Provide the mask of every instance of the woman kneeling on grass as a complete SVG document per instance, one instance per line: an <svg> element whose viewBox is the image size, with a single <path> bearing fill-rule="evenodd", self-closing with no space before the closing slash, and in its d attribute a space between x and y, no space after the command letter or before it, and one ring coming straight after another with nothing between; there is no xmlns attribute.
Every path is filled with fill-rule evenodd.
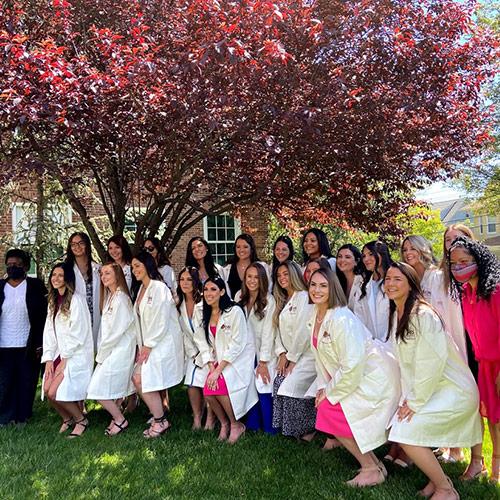
<svg viewBox="0 0 500 500"><path fill-rule="evenodd" d="M110 413L112 420L105 432L106 436L113 436L127 429L129 425L117 402L134 392L131 381L133 371L136 348L136 326L133 308L129 294L126 278L120 264L113 262L104 265L101 269L101 323L100 328L101 340L96 359L97 364L89 386L87 398L97 400Z"/></svg>
<svg viewBox="0 0 500 500"><path fill-rule="evenodd" d="M317 413L316 424L317 429L337 438L362 466L358 475L346 483L353 487L373 486L384 482L387 475L385 467L371 451L387 441L387 425L396 409L400 395L397 364L393 356L379 346L368 330L347 306L347 302L339 281L333 271L321 269L310 275L309 295L316 308L310 321L312 350L315 356L318 376L316 402Z"/></svg>
<svg viewBox="0 0 500 500"><path fill-rule="evenodd" d="M245 431L245 425L238 421L259 401L254 382L254 368L255 349L252 337L248 331L245 315L241 307L237 305L228 297L224 280L220 277L209 277L203 287L203 322L196 325L195 340L199 348L203 363L208 364L209 372L203 392L211 408L219 420L221 428L218 440L226 440L231 444L235 443Z"/></svg>
<svg viewBox="0 0 500 500"><path fill-rule="evenodd" d="M451 481L444 473L432 450L436 447L469 447L481 442L481 425L478 411L479 403L478 390L469 368L465 364L451 338L445 331L439 317L430 305L426 302L420 289L418 275L412 267L403 263L392 263L385 276L385 291L390 300L390 331L401 372L402 395L400 405L393 419L389 437L390 441L400 444L405 452L430 480L420 494L438 500L452 500L460 498Z"/></svg>
<svg viewBox="0 0 500 500"><path fill-rule="evenodd" d="M49 308L44 330L42 363L46 362L43 386L43 391L63 420L60 432L64 432L74 425L71 433L68 437L72 438L81 436L88 427L88 421L80 409L79 402L85 399L92 374L94 360L93 341L90 313L84 298L75 292L75 276L72 267L61 263L54 266L51 271L49 278L49 291L48 298Z"/></svg>

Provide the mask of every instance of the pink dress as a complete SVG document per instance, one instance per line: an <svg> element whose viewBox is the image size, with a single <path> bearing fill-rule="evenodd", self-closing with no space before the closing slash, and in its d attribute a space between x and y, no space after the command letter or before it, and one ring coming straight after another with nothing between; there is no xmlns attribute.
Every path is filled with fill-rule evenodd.
<svg viewBox="0 0 500 500"><path fill-rule="evenodd" d="M500 282L497 286L495 291L490 296L489 300L477 299L476 292L468 283L463 286L462 305L465 328L471 340L475 357L478 362L478 384L480 399L480 411L482 416L497 424L500 420L500 399L496 391L496 380L500 371Z"/></svg>
<svg viewBox="0 0 500 500"><path fill-rule="evenodd" d="M316 426L315 424L316 429L327 434L339 437L354 438L352 431L348 423L340 403L332 405L326 397L320 404L317 409ZM312 337L313 348L317 349L317 337Z"/></svg>
<svg viewBox="0 0 500 500"><path fill-rule="evenodd" d="M215 390L209 389L206 382L203 388L203 392L204 396L229 396L229 394L225 380L223 374L221 374L218 379L218 386ZM215 339L216 333L216 326L209 325L210 331ZM215 363L215 367L217 367L219 363Z"/></svg>

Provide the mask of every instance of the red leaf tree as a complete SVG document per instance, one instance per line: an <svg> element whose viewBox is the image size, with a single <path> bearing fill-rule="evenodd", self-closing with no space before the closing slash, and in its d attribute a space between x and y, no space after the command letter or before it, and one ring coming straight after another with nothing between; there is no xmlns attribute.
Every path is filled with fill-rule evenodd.
<svg viewBox="0 0 500 500"><path fill-rule="evenodd" d="M412 191L426 181L453 174L459 164L474 155L489 138L487 116L481 101L480 87L491 75L496 46L493 36L473 22L475 2L444 0L329 0L318 1L198 0L62 0L3 1L0 16L0 128L2 172L5 178L21 178L36 169L57 179L102 255L103 247L89 217L90 200L81 187L94 187L114 233L122 233L130 209L137 222L137 244L150 232L158 232L171 251L184 231L208 214L216 214L256 205L282 216L326 221L367 230L392 229L396 217L411 201Z"/></svg>

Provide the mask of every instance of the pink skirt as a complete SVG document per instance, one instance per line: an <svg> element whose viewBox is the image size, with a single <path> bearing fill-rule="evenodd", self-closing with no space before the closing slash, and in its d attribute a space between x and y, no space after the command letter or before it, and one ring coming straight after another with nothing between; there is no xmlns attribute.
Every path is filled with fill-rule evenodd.
<svg viewBox="0 0 500 500"><path fill-rule="evenodd" d="M223 375L221 374L218 379L218 385L217 389L213 390L208 388L207 386L207 382L205 380L205 384L203 388L203 395L206 396L229 396L229 394L225 380ZM216 362L215 367L219 366Z"/></svg>
<svg viewBox="0 0 500 500"><path fill-rule="evenodd" d="M316 425L316 429L327 434L340 437L354 438L352 431L347 421L340 403L333 405L325 398L320 404L317 410Z"/></svg>
<svg viewBox="0 0 500 500"><path fill-rule="evenodd" d="M497 361L490 361L480 360L478 366L478 384L480 399L480 410L481 416L486 418L493 423L498 423L500 420L500 398L497 394L496 389L496 379L500 370L500 363Z"/></svg>

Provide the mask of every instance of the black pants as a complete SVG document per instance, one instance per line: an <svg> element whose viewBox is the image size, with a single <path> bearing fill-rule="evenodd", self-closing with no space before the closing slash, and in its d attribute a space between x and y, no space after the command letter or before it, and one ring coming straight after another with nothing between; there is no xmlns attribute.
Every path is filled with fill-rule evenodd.
<svg viewBox="0 0 500 500"><path fill-rule="evenodd" d="M0 348L0 425L12 422L20 423L25 422L31 417L33 404L40 370L40 360L35 358L26 348Z"/></svg>

